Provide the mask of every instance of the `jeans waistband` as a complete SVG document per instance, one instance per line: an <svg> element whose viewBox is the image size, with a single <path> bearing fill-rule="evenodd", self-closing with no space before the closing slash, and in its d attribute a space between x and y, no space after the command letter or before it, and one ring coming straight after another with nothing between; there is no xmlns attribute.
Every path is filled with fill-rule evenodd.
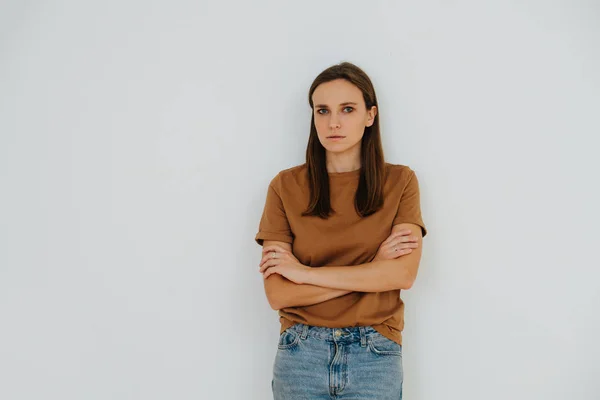
<svg viewBox="0 0 600 400"><path fill-rule="evenodd" d="M362 344L366 343L367 338L376 335L381 335L371 326L363 326L349 327L331 328L318 326L314 326L300 323L297 323L287 329L297 332L304 339L309 336L318 339L339 342L344 342L348 343L360 341Z"/></svg>

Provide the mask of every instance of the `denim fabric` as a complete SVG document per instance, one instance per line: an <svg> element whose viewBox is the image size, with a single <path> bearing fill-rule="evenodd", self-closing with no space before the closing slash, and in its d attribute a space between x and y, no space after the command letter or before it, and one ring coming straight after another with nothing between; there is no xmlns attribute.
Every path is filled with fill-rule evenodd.
<svg viewBox="0 0 600 400"><path fill-rule="evenodd" d="M330 328L296 324L281 333L273 368L272 391L275 400L317 400L322 399L359 400L401 400L403 379L402 346L382 335L370 326Z"/></svg>

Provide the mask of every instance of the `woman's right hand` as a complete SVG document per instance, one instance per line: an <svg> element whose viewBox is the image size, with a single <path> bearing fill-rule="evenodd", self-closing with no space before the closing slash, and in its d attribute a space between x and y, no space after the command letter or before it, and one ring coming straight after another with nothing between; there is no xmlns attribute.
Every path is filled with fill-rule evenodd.
<svg viewBox="0 0 600 400"><path fill-rule="evenodd" d="M394 259L411 253L413 248L417 248L418 246L417 238L411 235L411 231L407 229L393 233L381 244L373 261Z"/></svg>

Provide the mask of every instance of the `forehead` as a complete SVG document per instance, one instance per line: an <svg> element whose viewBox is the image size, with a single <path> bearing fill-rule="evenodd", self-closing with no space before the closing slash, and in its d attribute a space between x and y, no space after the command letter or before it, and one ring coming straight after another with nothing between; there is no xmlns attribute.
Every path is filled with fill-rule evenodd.
<svg viewBox="0 0 600 400"><path fill-rule="evenodd" d="M363 104L364 102L361 90L353 84L343 79L338 79L333 81L323 83L318 86L313 93L313 104L321 104L333 106L346 102L354 102L358 104Z"/></svg>

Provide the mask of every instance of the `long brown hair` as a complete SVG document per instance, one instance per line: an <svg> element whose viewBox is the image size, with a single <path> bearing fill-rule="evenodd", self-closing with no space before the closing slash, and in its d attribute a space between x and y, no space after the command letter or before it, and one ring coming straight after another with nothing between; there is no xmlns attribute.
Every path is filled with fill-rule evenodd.
<svg viewBox="0 0 600 400"><path fill-rule="evenodd" d="M377 106L377 111L373 123L370 127L366 127L361 143L361 168L359 182L354 201L356 211L362 217L370 215L383 206L383 188L385 176L385 163L380 134L379 119L379 109L375 92L372 82L365 72L357 66L349 62L343 62L338 64L331 66L320 73L313 82L308 93L309 103L312 111L310 133L306 153L306 160L310 193L310 199L308 207L302 214L303 216L310 215L327 219L332 211L330 201L329 178L326 166L326 154L325 149L319 140L314 120L314 107L312 97L315 90L320 84L338 79L343 79L353 84L362 91L367 111L373 106Z"/></svg>

